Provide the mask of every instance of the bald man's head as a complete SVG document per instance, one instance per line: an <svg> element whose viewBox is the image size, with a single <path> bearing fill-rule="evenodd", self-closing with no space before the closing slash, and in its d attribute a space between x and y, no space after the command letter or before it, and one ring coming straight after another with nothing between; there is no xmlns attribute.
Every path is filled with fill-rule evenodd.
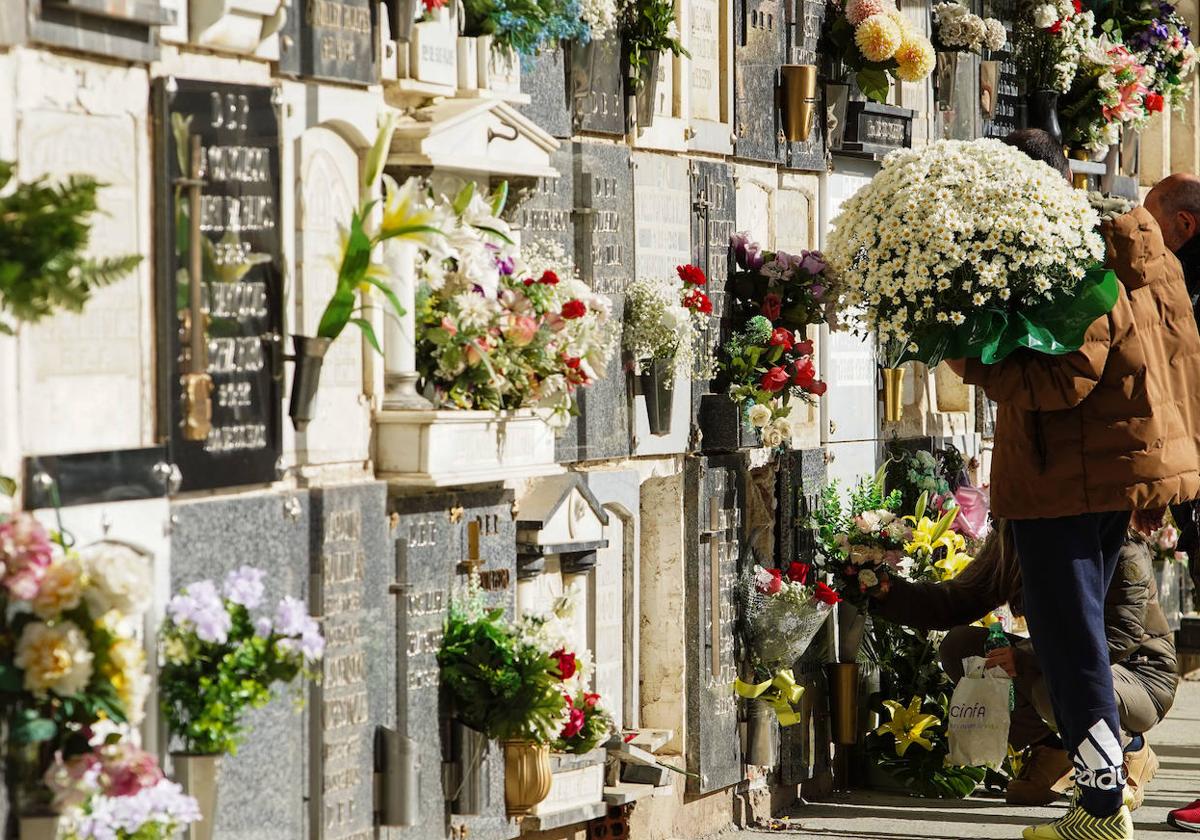
<svg viewBox="0 0 1200 840"><path fill-rule="evenodd" d="M1175 173L1160 181L1147 195L1144 206L1154 217L1162 230L1165 244L1173 251L1177 251L1200 231L1200 177L1192 174Z"/></svg>

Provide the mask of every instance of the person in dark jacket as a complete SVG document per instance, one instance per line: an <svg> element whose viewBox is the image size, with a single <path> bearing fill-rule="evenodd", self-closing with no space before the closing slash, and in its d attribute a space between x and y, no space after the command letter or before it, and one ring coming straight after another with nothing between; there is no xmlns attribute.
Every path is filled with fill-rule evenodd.
<svg viewBox="0 0 1200 840"><path fill-rule="evenodd" d="M1156 220L1162 232L1165 245L1175 254L1182 266L1186 284L1196 318L1200 323L1200 176L1188 173L1176 173L1165 178L1153 187L1145 199L1144 206ZM1200 505L1192 502L1172 506L1172 514L1180 533L1179 550L1187 554L1192 578L1200 589Z"/></svg>
<svg viewBox="0 0 1200 840"><path fill-rule="evenodd" d="M944 669L955 682L963 677L963 658L986 655L990 665L1002 666L1014 680L1016 702L1008 740L1015 749L1032 748L1019 776L1010 783L1005 799L1015 805L1047 805L1068 786L1073 763L1056 733L1049 692L1032 645L1028 639L1010 635L1013 647L985 654L986 628L971 625L1006 603L1015 616L1024 614L1021 571L1006 523L999 522L975 560L954 579L940 583L914 583L895 579L889 592L876 601L873 611L888 620L926 630L949 630L939 649ZM1131 534L1121 551L1117 569L1104 604L1104 622L1117 706L1126 744L1125 760L1130 808L1141 806L1146 784L1157 770L1157 759L1142 735L1162 720L1173 703L1178 683L1176 655L1172 634L1158 601L1150 546L1141 535Z"/></svg>

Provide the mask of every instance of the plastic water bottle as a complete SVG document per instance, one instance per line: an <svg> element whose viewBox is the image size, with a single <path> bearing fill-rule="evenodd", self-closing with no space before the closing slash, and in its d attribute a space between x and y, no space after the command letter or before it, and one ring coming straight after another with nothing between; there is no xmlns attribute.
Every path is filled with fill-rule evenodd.
<svg viewBox="0 0 1200 840"><path fill-rule="evenodd" d="M987 653L993 650L1012 647L1012 645L1000 622L994 622L988 626L988 635L984 643L984 651ZM1010 682L1010 688L1009 709L1011 713L1015 708L1015 685Z"/></svg>

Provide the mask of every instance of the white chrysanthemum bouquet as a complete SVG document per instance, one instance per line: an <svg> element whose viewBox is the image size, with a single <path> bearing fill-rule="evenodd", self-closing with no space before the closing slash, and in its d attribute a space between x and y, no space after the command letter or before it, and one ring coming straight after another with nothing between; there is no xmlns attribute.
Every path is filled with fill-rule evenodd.
<svg viewBox="0 0 1200 840"><path fill-rule="evenodd" d="M1084 191L1077 191L1050 167L997 140L940 141L918 150L904 150L888 155L878 176L845 203L833 226L826 252L843 309L852 311L865 329L875 331L892 368L907 359L934 364L944 358L974 357L991 364L1019 347L1055 354L1077 350L1090 323L1116 303L1116 279L1110 272L1090 270L1104 257L1104 243L1096 231L1099 220Z"/></svg>

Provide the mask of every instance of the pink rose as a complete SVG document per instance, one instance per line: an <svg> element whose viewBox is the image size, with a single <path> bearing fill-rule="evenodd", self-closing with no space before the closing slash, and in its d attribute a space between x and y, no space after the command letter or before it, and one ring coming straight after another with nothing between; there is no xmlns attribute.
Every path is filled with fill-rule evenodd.
<svg viewBox="0 0 1200 840"><path fill-rule="evenodd" d="M538 322L530 316L515 316L510 318L504 329L506 339L518 347L524 347L532 341L538 330Z"/></svg>

